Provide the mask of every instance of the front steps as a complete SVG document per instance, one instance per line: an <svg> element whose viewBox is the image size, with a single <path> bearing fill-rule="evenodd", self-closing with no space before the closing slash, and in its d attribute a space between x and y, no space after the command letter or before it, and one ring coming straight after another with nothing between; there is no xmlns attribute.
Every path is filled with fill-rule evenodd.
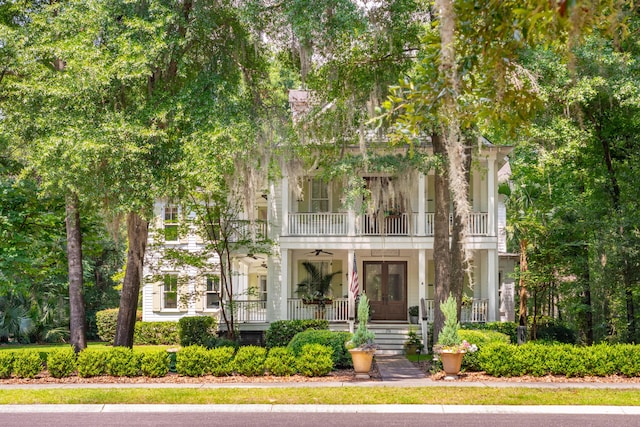
<svg viewBox="0 0 640 427"><path fill-rule="evenodd" d="M421 329L420 325L411 325L405 322L391 323L387 323L369 322L368 329L375 333L375 342L377 346L376 354L383 355L395 355L404 354L404 342L406 341L408 332L410 327L415 328L417 333L421 336ZM331 325L331 330L348 330L348 325Z"/></svg>

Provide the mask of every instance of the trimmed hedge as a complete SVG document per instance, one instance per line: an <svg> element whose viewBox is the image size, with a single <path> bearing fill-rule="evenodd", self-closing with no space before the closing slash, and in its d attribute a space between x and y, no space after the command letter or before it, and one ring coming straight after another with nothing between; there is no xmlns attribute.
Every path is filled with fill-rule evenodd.
<svg viewBox="0 0 640 427"><path fill-rule="evenodd" d="M176 369L177 373L184 376L197 377L210 374L211 372L211 360L209 356L209 352L205 347L197 345L191 345L183 348L177 352L176 359Z"/></svg>
<svg viewBox="0 0 640 427"><path fill-rule="evenodd" d="M500 343L490 343L483 348L478 357L481 369L490 375L506 377L528 375L536 376L553 375L564 375L568 377L623 375L630 377L640 376L640 346L628 344L612 345L600 344L589 347L581 347L568 344L554 344L548 345L536 343L529 343L519 346Z"/></svg>
<svg viewBox="0 0 640 427"><path fill-rule="evenodd" d="M211 365L211 374L215 376L224 376L231 375L233 371L233 366L232 362L235 351L235 347L228 347L220 347L209 350L209 357Z"/></svg>
<svg viewBox="0 0 640 427"><path fill-rule="evenodd" d="M3 379L10 378L13 371L13 366L15 354L9 351L2 351L0 354L0 378Z"/></svg>
<svg viewBox="0 0 640 427"><path fill-rule="evenodd" d="M217 323L214 317L208 316L194 316L192 317L184 317L179 320L179 334L180 344L184 347L195 345L203 346L207 347L215 336Z"/></svg>
<svg viewBox="0 0 640 427"><path fill-rule="evenodd" d="M485 323L465 323L460 326L464 330L473 330L496 331L509 336L511 343L517 343L517 330L518 324L514 322L489 322Z"/></svg>
<svg viewBox="0 0 640 427"><path fill-rule="evenodd" d="M466 353L463 359L463 366L466 370L475 371L480 371L481 369L479 359L479 355L483 348L487 345L495 342L507 344L511 343L508 335L498 332L490 330L459 330L459 334L460 338L472 344L474 344L478 347L478 351L473 353Z"/></svg>
<svg viewBox="0 0 640 427"><path fill-rule="evenodd" d="M166 376L169 371L170 358L169 353L165 350L156 350L152 351L146 351L141 354L140 365L140 371L145 376L154 378Z"/></svg>
<svg viewBox="0 0 640 427"><path fill-rule="evenodd" d="M266 370L271 374L277 376L287 376L294 375L297 371L297 363L295 355L291 349L284 347L274 347L269 350L265 364Z"/></svg>
<svg viewBox="0 0 640 427"><path fill-rule="evenodd" d="M34 378L42 371L43 363L38 351L34 350L28 350L22 352L14 358L13 369L14 374L20 378Z"/></svg>
<svg viewBox="0 0 640 427"><path fill-rule="evenodd" d="M275 347L286 347L296 334L310 329L317 330L329 330L329 322L326 320L321 320L283 320L272 322L265 334L265 345L267 349Z"/></svg>
<svg viewBox="0 0 640 427"><path fill-rule="evenodd" d="M49 353L47 359L47 369L53 378L61 378L70 376L77 368L76 354L72 348L65 348L63 349L57 349Z"/></svg>
<svg viewBox="0 0 640 427"><path fill-rule="evenodd" d="M333 351L331 347L320 344L305 344L302 348L299 356L297 362L298 371L303 375L309 377L324 376L333 370Z"/></svg>
<svg viewBox="0 0 640 427"><path fill-rule="evenodd" d="M103 375L106 373L106 363L108 350L101 349L84 348L78 355L77 361L78 375L84 378L93 377Z"/></svg>
<svg viewBox="0 0 640 427"><path fill-rule="evenodd" d="M132 377L140 375L140 363L142 356L140 353L136 354L131 348L117 346L119 347L114 347L108 350L106 358L106 373L112 376Z"/></svg>
<svg viewBox="0 0 640 427"><path fill-rule="evenodd" d="M303 346L307 344L320 344L332 348L333 352L333 363L336 367L347 368L353 366L351 356L345 346L345 342L351 338L352 334L348 332L343 332L324 330L306 330L295 335L287 347L291 349L298 358L303 352Z"/></svg>
<svg viewBox="0 0 640 427"><path fill-rule="evenodd" d="M239 348L233 362L234 369L238 374L248 376L256 376L263 375L265 371L266 349L262 347L255 346L249 345L251 346L244 346Z"/></svg>
<svg viewBox="0 0 640 427"><path fill-rule="evenodd" d="M169 321L164 321L162 322L136 322L134 334L134 344L139 345L175 345L180 342L179 333L179 326L177 322Z"/></svg>
<svg viewBox="0 0 640 427"><path fill-rule="evenodd" d="M113 344L115 336L119 308L114 308L112 309L107 309L96 312L96 326L98 335L102 341ZM142 320L142 313L137 310L136 317L137 322Z"/></svg>

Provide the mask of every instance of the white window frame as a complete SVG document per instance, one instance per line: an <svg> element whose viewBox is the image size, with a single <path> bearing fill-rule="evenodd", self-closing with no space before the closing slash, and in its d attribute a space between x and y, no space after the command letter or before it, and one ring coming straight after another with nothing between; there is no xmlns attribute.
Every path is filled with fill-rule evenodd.
<svg viewBox="0 0 640 427"><path fill-rule="evenodd" d="M218 311L221 307L222 300L221 283L221 279L219 275L215 274L207 274L205 277L205 285L203 298L204 310L207 311ZM217 294L217 305L209 305L209 297L215 297ZM215 285L217 282L217 290Z"/></svg>
<svg viewBox="0 0 640 427"><path fill-rule="evenodd" d="M258 296L260 301L266 301L267 299L267 276L265 275L259 275L258 278Z"/></svg>
<svg viewBox="0 0 640 427"><path fill-rule="evenodd" d="M166 204L163 208L163 225L165 241L171 243L179 242L179 206L171 204ZM175 227L175 234L176 238L171 240L167 238L167 230Z"/></svg>
<svg viewBox="0 0 640 427"><path fill-rule="evenodd" d="M168 272L163 274L162 296L161 306L163 311L179 311L179 277L178 273L172 272ZM168 294L175 294L175 307L167 307L168 299ZM171 284L175 285L175 289L171 289ZM169 283L169 289L166 288ZM169 282L168 284L168 280L172 280Z"/></svg>
<svg viewBox="0 0 640 427"><path fill-rule="evenodd" d="M331 212L331 186L326 182L322 179L317 177L312 177L309 183L309 201L310 205L309 208L310 212L316 213ZM316 209L316 203L321 204L326 203L326 209ZM321 194L316 195L313 190L317 188Z"/></svg>

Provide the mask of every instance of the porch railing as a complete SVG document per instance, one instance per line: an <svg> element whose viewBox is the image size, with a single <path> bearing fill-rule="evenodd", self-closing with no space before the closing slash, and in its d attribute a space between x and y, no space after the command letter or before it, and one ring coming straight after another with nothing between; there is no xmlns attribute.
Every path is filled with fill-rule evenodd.
<svg viewBox="0 0 640 427"><path fill-rule="evenodd" d="M488 319L488 299L473 299L471 306L463 306L461 312L461 316L460 323L475 323L486 322ZM426 312L428 322L432 323L434 319L435 308L433 300L423 300L423 308Z"/></svg>
<svg viewBox="0 0 640 427"><path fill-rule="evenodd" d="M346 322L348 319L348 298L340 298L338 299L334 299L331 304L320 305L318 304L305 304L302 299L288 299L288 320L295 320L318 319L324 319L333 322Z"/></svg>
<svg viewBox="0 0 640 427"><path fill-rule="evenodd" d="M434 236L434 213L426 213L422 216L415 213L402 213L395 215L367 214L356 217L356 225L354 229L357 235L370 236L379 236L383 235L392 236L420 235L419 231L422 222L424 226L424 236ZM349 232L349 215L345 213L338 213L327 212L323 213L289 213L289 236L346 236ZM476 212L469 215L467 227L467 234L473 236L484 236L489 235L488 224L488 213ZM453 223L452 215L449 220L450 227Z"/></svg>
<svg viewBox="0 0 640 427"><path fill-rule="evenodd" d="M289 213L289 233L292 235L347 235L348 231L348 213Z"/></svg>
<svg viewBox="0 0 640 427"><path fill-rule="evenodd" d="M266 301L256 300L234 300L233 302L235 311L234 316L237 323L266 323L267 319L266 310Z"/></svg>

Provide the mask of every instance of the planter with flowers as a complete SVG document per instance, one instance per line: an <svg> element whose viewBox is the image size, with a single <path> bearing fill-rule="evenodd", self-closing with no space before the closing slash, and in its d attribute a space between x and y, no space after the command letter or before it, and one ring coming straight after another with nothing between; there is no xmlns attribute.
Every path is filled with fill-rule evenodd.
<svg viewBox="0 0 640 427"><path fill-rule="evenodd" d="M345 342L345 346L351 354L356 378L368 379L371 368L376 346L374 342L375 334L367 329L367 324L369 317L369 303L366 295L362 294L360 298L357 311L358 322L358 328L349 341Z"/></svg>
<svg viewBox="0 0 640 427"><path fill-rule="evenodd" d="M466 352L475 352L477 348L475 344L471 344L466 341L461 339L458 333L460 326L457 319L457 309L455 299L450 295L444 302L439 305L444 317L444 325L442 330L438 336L438 342L435 351L439 354L445 373L445 380L452 380L456 379L460 371L463 357Z"/></svg>

